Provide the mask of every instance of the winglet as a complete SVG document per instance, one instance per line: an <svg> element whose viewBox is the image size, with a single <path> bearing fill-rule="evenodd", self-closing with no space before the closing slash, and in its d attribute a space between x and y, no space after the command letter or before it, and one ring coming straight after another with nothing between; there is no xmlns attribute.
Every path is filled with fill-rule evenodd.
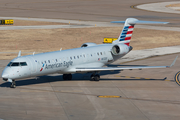
<svg viewBox="0 0 180 120"><path fill-rule="evenodd" d="M21 55L21 51L19 51L18 56L19 58Z"/></svg>
<svg viewBox="0 0 180 120"><path fill-rule="evenodd" d="M170 66L167 66L167 68L168 68L172 67L175 63L178 57L177 55L176 57Z"/></svg>

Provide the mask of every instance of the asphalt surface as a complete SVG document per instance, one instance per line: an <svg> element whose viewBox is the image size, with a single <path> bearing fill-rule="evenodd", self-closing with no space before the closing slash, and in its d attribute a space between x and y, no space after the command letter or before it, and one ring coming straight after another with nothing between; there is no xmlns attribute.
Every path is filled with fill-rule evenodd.
<svg viewBox="0 0 180 120"><path fill-rule="evenodd" d="M55 120L59 119L64 120L112 120L126 119L127 120L151 120L149 119L158 120L179 120L180 116L179 114L180 108L180 94L179 90L180 86L174 82L174 75L179 71L180 65L180 56L176 63L172 68L162 69L131 70L133 71L125 70L120 72L101 72L101 79L99 82L89 81L90 74L77 74L73 75L73 80L69 81L63 81L60 74L39 77L36 79L34 78L18 80L16 82L17 86L15 89L9 88L10 83L0 80L0 119L9 120L17 120L21 119L28 120L50 119ZM139 60L122 64L123 66L136 65L169 65L174 60L175 56L180 55L180 53L176 54L170 55L148 58L150 59ZM1 71L10 60L0 60L0 69ZM99 95L105 96L109 95L116 96L122 96L119 98L98 98Z"/></svg>
<svg viewBox="0 0 180 120"><path fill-rule="evenodd" d="M175 7L165 7L168 5L176 4L180 4L180 2L179 1L175 1L173 2L164 2L156 3L144 4L136 6L136 8L150 11L161 12L170 13L175 14L173 13L180 14L180 11L172 8L177 8Z"/></svg>
<svg viewBox="0 0 180 120"><path fill-rule="evenodd" d="M30 0L32 1L27 0L1 0L0 8L1 14L0 16L5 17L18 17L35 18L39 18L60 19L77 20L94 21L107 22L111 21L115 21L119 20L124 21L126 18L131 17L143 20L150 20L165 21L173 23L170 25L175 26L179 25L180 21L179 22L180 16L177 14L171 14L145 11L131 8L135 5L137 5L147 3L172 1L174 0L134 0L136 1L128 0L125 1L123 0L72 0Z"/></svg>

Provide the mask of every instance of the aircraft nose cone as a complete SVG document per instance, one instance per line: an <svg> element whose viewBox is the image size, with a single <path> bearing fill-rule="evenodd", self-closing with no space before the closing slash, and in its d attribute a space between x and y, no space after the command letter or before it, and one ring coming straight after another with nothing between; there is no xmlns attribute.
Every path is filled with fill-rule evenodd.
<svg viewBox="0 0 180 120"><path fill-rule="evenodd" d="M3 72L1 76L3 78L8 78L9 74L8 76L8 73Z"/></svg>

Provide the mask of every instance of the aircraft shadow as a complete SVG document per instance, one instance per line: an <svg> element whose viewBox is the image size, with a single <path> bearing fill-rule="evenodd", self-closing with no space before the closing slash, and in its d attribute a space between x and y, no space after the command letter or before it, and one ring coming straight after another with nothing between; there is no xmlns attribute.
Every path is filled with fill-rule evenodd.
<svg viewBox="0 0 180 120"><path fill-rule="evenodd" d="M36 78L38 79L34 78L27 79L17 80L16 82L16 86L23 86L37 84L47 83L51 82L64 81L62 77L62 75L52 76L45 76L47 75L38 77ZM82 74L78 73L74 74L73 73L73 77L72 80L65 80L68 81L89 81L90 79L91 73ZM101 78L100 81L104 81L113 80L122 81L127 80L125 81L129 80L127 81L143 80L148 80L144 78L145 79L140 79L130 78L132 79L126 78L120 78L116 77L118 78L110 78L104 79L106 78ZM114 74L118 74L121 72L119 71L115 71L111 72L107 71L104 71L100 73L101 76L111 74L111 75ZM10 87L11 83L10 82L7 82L0 84L0 87ZM164 79L148 79L151 80L166 80ZM91 81L94 82L98 82L96 81Z"/></svg>

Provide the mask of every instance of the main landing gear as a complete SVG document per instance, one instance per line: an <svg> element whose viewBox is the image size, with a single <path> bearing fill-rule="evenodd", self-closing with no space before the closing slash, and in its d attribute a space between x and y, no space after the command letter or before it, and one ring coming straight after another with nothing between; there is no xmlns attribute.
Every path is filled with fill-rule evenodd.
<svg viewBox="0 0 180 120"><path fill-rule="evenodd" d="M63 74L63 80L72 80L72 74Z"/></svg>
<svg viewBox="0 0 180 120"><path fill-rule="evenodd" d="M94 72L91 76L90 80L93 81L99 81L100 79L100 75L95 73ZM72 74L63 74L63 80L72 80Z"/></svg>
<svg viewBox="0 0 180 120"><path fill-rule="evenodd" d="M16 88L16 85L15 80L12 80L11 86L9 87L13 88Z"/></svg>
<svg viewBox="0 0 180 120"><path fill-rule="evenodd" d="M98 74L92 74L91 77L91 81L99 81L100 77L100 75Z"/></svg>

